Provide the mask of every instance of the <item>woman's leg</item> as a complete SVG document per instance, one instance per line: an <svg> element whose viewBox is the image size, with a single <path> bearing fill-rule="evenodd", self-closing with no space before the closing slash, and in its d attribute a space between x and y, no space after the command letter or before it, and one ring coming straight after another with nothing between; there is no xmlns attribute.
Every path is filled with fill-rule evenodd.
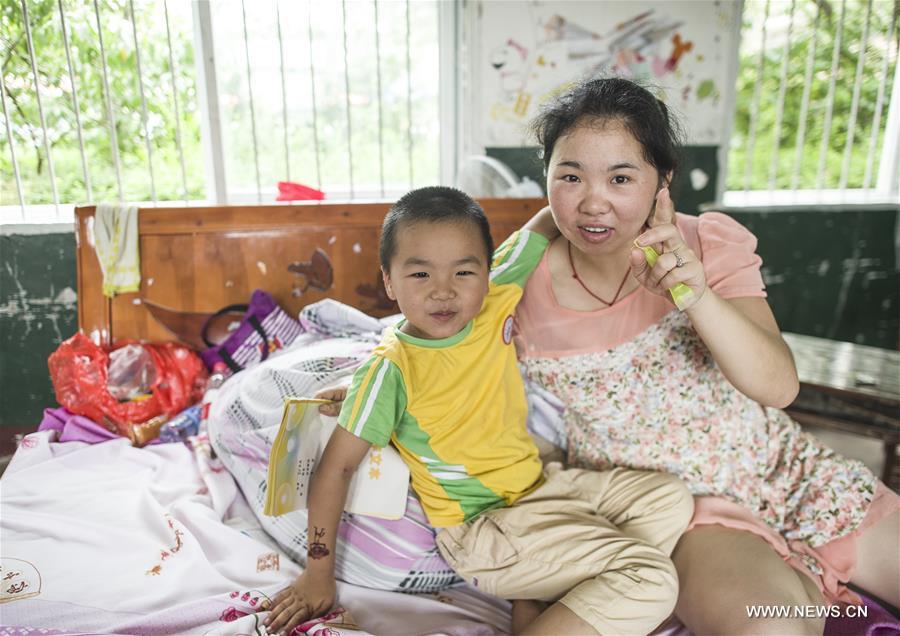
<svg viewBox="0 0 900 636"><path fill-rule="evenodd" d="M825 605L824 599L812 580L789 565L762 539L750 533L713 525L697 526L685 534L676 546L673 557L681 586L675 612L686 626L699 636L707 634L771 634L822 635L824 627L824 618L750 618L748 606L787 606L791 612L794 606Z"/></svg>
<svg viewBox="0 0 900 636"><path fill-rule="evenodd" d="M900 511L897 511L865 530L857 539L857 552L858 558L856 570L851 579L853 584L896 607L900 607Z"/></svg>

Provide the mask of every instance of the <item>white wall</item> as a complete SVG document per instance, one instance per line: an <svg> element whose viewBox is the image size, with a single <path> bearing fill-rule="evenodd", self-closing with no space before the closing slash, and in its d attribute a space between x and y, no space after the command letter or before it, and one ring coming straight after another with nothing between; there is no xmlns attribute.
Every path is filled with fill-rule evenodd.
<svg viewBox="0 0 900 636"><path fill-rule="evenodd" d="M463 16L466 47L463 104L466 134L463 153L482 152L485 146L513 146L534 145L525 128L541 104L572 81L587 75L609 74L645 80L660 88L660 96L680 117L690 144L718 145L729 136L741 11L739 0L711 0L639 2L602 0L588 1L485 0L466 3Z"/></svg>

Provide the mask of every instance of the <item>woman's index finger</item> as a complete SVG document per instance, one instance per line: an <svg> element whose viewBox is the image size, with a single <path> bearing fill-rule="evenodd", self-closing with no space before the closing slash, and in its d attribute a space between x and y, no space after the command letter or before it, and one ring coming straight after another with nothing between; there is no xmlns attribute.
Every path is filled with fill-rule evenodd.
<svg viewBox="0 0 900 636"><path fill-rule="evenodd" d="M653 227L658 225L674 223L675 217L674 205L671 199L668 187L660 189L656 196L654 212L649 226Z"/></svg>
<svg viewBox="0 0 900 636"><path fill-rule="evenodd" d="M674 203L671 198L669 188L665 187L660 190L656 198L656 205L653 222L651 228L665 225L671 231L665 232L663 236L659 238L665 251L670 252L675 251L681 248L685 245L684 239L675 224L676 220Z"/></svg>

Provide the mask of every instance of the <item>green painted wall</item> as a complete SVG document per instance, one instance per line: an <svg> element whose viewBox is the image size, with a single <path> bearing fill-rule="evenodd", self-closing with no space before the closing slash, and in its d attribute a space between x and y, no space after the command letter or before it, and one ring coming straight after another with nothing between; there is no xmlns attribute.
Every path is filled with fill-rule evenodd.
<svg viewBox="0 0 900 636"><path fill-rule="evenodd" d="M43 408L55 404L46 361L59 344L77 331L75 244L74 233L0 236L0 426L7 430L34 430L39 424ZM1 434L0 439L0 453L10 452L10 434Z"/></svg>
<svg viewBox="0 0 900 636"><path fill-rule="evenodd" d="M892 349L900 349L900 265L897 261L896 239L899 235L900 206L894 205L839 211L824 211L820 209L729 211L731 215L750 229L759 238L758 252L764 260L763 273L771 305L782 330Z"/></svg>

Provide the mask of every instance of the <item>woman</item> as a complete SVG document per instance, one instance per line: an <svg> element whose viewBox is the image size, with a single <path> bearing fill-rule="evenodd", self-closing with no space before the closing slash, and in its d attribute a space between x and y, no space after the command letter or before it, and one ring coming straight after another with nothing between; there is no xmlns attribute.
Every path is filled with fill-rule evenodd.
<svg viewBox="0 0 900 636"><path fill-rule="evenodd" d="M795 398L799 385L793 360L766 301L753 234L718 212L695 217L675 213L667 190L676 164L677 135L664 106L643 88L624 79L598 79L576 87L548 106L533 124L543 151L550 205L560 233L529 282L517 313L517 344L527 376L565 402L569 464L602 470L617 465L674 473L684 479L696 498L696 515L673 555L682 586L675 613L695 633L822 633L824 618L751 619L747 605L821 605L826 601L855 601L843 584L848 580L893 605L900 605L900 500L860 463L840 457L803 431L780 410ZM692 292L677 310L667 290L681 282ZM660 257L651 268L639 246L654 246Z"/></svg>

